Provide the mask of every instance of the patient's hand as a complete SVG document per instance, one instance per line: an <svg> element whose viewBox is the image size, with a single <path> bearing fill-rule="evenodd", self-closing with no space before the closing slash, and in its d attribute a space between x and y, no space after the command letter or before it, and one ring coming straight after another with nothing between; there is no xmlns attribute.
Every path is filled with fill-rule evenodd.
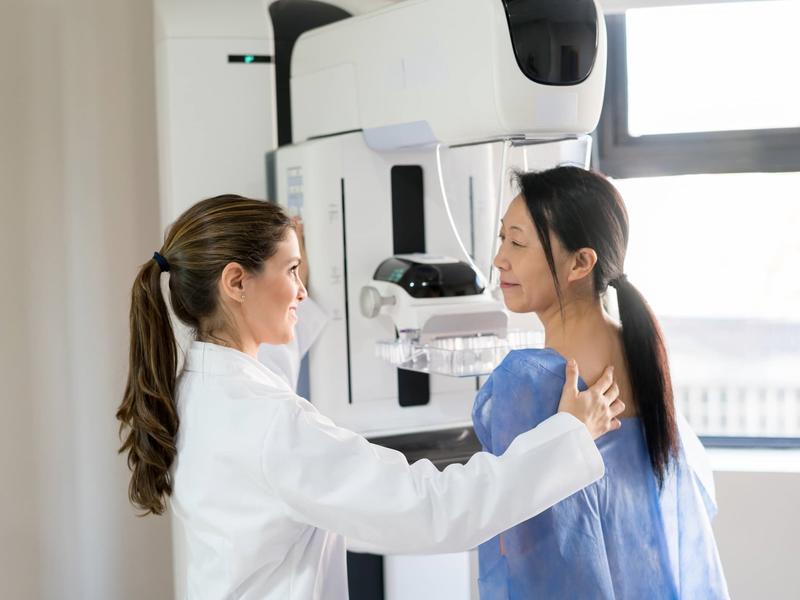
<svg viewBox="0 0 800 600"><path fill-rule="evenodd" d="M607 367L598 381L587 390L583 392L578 392L578 366L574 360L567 360L566 379L558 409L559 412L567 412L573 415L584 423L592 436L594 440L613 429L617 429L622 425L617 416L623 412L625 406L619 398L619 389L613 378L613 367Z"/></svg>

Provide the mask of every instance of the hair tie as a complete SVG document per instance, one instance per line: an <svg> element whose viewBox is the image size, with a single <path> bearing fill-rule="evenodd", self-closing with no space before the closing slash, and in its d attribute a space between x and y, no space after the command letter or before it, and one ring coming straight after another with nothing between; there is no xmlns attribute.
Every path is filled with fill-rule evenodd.
<svg viewBox="0 0 800 600"><path fill-rule="evenodd" d="M170 270L170 266L168 262L160 253L156 251L153 255L153 259L157 262L161 272L167 272Z"/></svg>
<svg viewBox="0 0 800 600"><path fill-rule="evenodd" d="M622 284L627 283L628 281L627 275L623 273L609 282L610 287L618 288Z"/></svg>

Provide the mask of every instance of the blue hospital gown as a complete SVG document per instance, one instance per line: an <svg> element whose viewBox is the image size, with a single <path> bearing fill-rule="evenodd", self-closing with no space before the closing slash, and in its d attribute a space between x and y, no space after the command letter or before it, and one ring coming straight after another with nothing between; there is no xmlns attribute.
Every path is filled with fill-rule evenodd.
<svg viewBox="0 0 800 600"><path fill-rule="evenodd" d="M729 597L710 523L716 510L712 481L701 444L679 415L681 447L660 492L648 456L643 429L638 418L622 419L622 427L601 437L597 444L606 465L606 476L539 515L491 539L479 547L479 587L481 600L584 599L596 600L717 599ZM479 391L473 410L473 427L485 450L500 456L516 436L534 427L556 412L565 378L566 359L551 349L514 351L508 355ZM579 381L579 389L586 389L585 382Z"/></svg>

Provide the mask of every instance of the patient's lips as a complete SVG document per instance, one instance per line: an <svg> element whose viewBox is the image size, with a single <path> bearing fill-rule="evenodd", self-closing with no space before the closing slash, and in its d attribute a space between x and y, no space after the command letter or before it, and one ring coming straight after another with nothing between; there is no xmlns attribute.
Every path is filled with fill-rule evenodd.
<svg viewBox="0 0 800 600"><path fill-rule="evenodd" d="M500 284L501 289L509 289L514 288L519 286L519 284L504 280L501 279Z"/></svg>

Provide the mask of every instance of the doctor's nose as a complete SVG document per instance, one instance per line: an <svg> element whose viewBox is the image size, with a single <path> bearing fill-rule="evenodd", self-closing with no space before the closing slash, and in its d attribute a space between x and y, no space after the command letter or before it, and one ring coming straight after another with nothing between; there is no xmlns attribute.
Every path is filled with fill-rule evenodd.
<svg viewBox="0 0 800 600"><path fill-rule="evenodd" d="M297 300L299 301L303 301L307 296L307 291L303 283L299 281L299 285L297 295Z"/></svg>

